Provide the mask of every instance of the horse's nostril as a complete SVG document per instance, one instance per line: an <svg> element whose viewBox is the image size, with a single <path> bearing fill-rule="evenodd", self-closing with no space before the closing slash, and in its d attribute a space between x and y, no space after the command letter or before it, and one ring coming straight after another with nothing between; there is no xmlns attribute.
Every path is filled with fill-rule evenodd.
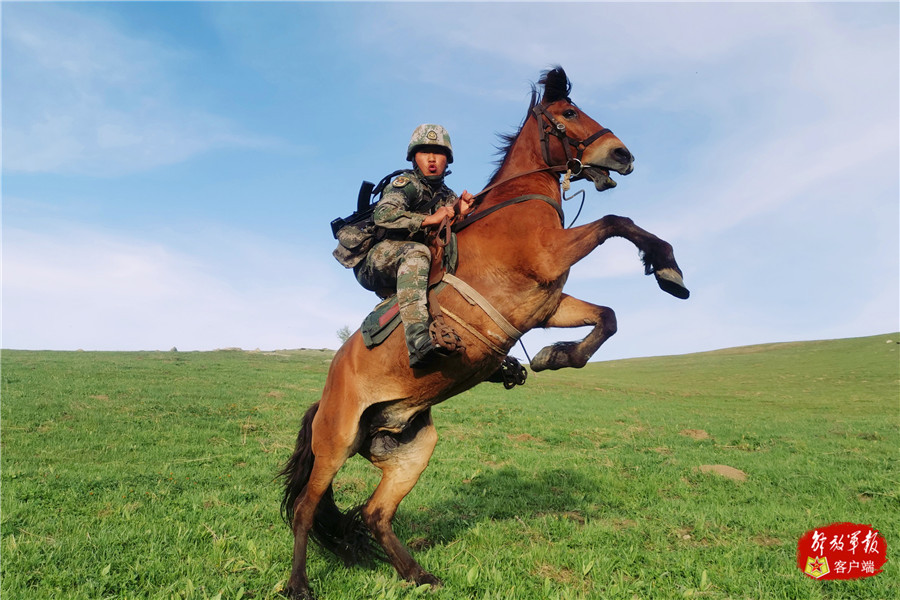
<svg viewBox="0 0 900 600"><path fill-rule="evenodd" d="M624 147L616 147L612 152L614 158L621 163L626 164L633 162L633 157L631 153Z"/></svg>

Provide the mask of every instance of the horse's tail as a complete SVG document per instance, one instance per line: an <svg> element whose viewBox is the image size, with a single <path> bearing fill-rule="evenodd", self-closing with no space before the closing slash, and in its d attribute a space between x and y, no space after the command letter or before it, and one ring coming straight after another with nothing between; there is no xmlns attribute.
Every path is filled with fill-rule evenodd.
<svg viewBox="0 0 900 600"><path fill-rule="evenodd" d="M301 427L298 433L294 452L278 475L284 480L284 494L281 504L281 515L288 525L292 525L295 502L302 494L311 475L315 457L312 451L312 423L320 404L316 402L307 411L302 420Z"/></svg>
<svg viewBox="0 0 900 600"><path fill-rule="evenodd" d="M360 506L345 513L340 510L334 500L333 487L330 485L317 506L310 534L314 541L343 560L348 566L356 564L370 564L375 560L388 560L363 522ZM281 504L281 513L287 524L292 525L295 503L305 490L313 468L315 457L312 451L312 423L319 407L318 401L308 409L302 420L294 452L278 475L284 479L284 493Z"/></svg>

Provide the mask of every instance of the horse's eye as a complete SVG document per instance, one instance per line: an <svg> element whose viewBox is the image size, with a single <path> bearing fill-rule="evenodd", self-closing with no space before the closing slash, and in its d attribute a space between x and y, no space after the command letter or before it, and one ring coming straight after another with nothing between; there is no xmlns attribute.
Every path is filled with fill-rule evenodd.
<svg viewBox="0 0 900 600"><path fill-rule="evenodd" d="M578 112L573 109L567 109L567 110L563 112L563 117L567 119L573 119L577 116Z"/></svg>

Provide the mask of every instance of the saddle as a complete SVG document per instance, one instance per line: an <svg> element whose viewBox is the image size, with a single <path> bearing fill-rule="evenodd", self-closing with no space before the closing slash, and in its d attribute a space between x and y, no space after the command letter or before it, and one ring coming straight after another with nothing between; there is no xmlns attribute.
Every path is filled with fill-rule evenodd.
<svg viewBox="0 0 900 600"><path fill-rule="evenodd" d="M455 273L458 262L456 234L451 234L446 245L437 244L430 240L429 247L432 253L432 261L429 276L429 297L428 308L433 320L432 327L432 335L442 347L451 352L461 347L458 336L444 321L443 316L433 297L434 293L444 286L442 279L444 272ZM376 293L383 299L363 321L361 331L366 347L372 348L382 343L397 327L401 322L396 290L383 290Z"/></svg>
<svg viewBox="0 0 900 600"><path fill-rule="evenodd" d="M374 309L362 322L361 331L366 348L372 348L382 343L396 328L401 322L399 311L399 306L396 293L378 304Z"/></svg>
<svg viewBox="0 0 900 600"><path fill-rule="evenodd" d="M429 278L428 293L429 297L428 308L432 318L430 333L437 344L450 353L464 348L458 335L445 321L443 312L437 301L436 294L448 284L444 274L448 273L452 276L456 270L458 259L455 234L451 234L445 245L431 243L432 255L432 263ZM366 347L370 349L383 343L401 323L398 300L396 292L388 296L379 294L383 299L364 320L361 326L361 332ZM503 384L505 390L526 383L527 371L516 358L506 355L497 370L486 381ZM502 350L493 346L491 342L463 323L458 321L485 344L502 354ZM522 335L514 329L508 331L510 326L506 323L505 331L516 339ZM504 321L501 315L494 315L495 322ZM465 283L458 280L454 286L459 291L459 285ZM469 287L469 293L477 293Z"/></svg>

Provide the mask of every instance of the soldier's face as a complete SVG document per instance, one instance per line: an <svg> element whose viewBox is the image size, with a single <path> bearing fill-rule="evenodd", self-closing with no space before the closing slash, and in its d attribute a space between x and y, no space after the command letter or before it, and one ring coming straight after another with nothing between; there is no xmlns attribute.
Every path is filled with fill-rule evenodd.
<svg viewBox="0 0 900 600"><path fill-rule="evenodd" d="M435 151L420 151L415 154L414 158L416 164L422 173L428 176L436 176L443 175L447 166L447 157L443 152Z"/></svg>

